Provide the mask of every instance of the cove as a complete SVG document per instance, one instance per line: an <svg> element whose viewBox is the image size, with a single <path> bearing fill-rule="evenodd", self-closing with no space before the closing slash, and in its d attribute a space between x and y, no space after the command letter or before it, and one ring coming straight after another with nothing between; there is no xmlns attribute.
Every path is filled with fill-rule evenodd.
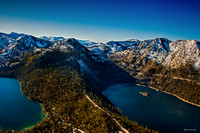
<svg viewBox="0 0 200 133"><path fill-rule="evenodd" d="M121 110L124 115L128 116L128 118L139 123L139 124L146 125L151 129L154 129L162 133L170 133L193 132L200 132L200 108L198 107L182 101L176 97L165 93L160 91L157 91L148 87L139 86L135 84L116 84L111 86L106 90L103 93L113 104ZM141 95L140 92L147 92L151 96L148 97Z"/></svg>
<svg viewBox="0 0 200 133"><path fill-rule="evenodd" d="M38 103L30 100L22 94L20 88L20 83L17 81L19 80L8 78L0 78L0 129L9 130L7 129L18 130L23 130L27 128L31 127L38 123L38 122L43 120L45 117L45 115L42 109L42 106Z"/></svg>

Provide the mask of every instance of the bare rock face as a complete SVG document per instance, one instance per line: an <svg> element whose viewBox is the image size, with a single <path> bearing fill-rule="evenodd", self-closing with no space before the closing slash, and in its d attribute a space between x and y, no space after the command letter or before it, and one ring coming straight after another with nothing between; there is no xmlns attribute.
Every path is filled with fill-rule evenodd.
<svg viewBox="0 0 200 133"><path fill-rule="evenodd" d="M156 38L152 40L147 40L139 42L137 45L132 46L132 48L122 51L117 52L109 56L110 59L117 62L120 67L122 64L126 64L130 67L138 68L138 67L146 65L149 60L154 60L158 63L160 64L160 63L164 62L165 59L168 55L170 50L169 45L171 41L167 40L169 39L161 38Z"/></svg>
<svg viewBox="0 0 200 133"><path fill-rule="evenodd" d="M169 43L172 42L164 38L157 38L153 40L146 40L141 42L138 46L139 47L136 47L132 49L130 55L129 53L129 57L131 60L131 56L135 54L137 58L144 59L146 59L146 61L151 60L156 60L156 62L161 63L165 59L168 54L169 50ZM146 63L145 60L142 60L142 64L144 65Z"/></svg>
<svg viewBox="0 0 200 133"><path fill-rule="evenodd" d="M194 66L194 67L198 69L199 67L200 59L199 54L199 50L200 46L198 41L192 40L182 40L184 41L177 40L179 41L175 41L171 43L170 44L170 50L169 54L166 58L164 63L163 64L167 65L169 67L175 68L181 66L179 65L184 65L188 63L192 63Z"/></svg>

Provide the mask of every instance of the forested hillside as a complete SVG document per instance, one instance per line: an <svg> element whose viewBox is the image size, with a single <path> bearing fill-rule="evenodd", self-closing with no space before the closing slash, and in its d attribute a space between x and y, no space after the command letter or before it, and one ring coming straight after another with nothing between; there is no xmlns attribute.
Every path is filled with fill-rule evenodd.
<svg viewBox="0 0 200 133"><path fill-rule="evenodd" d="M1 69L0 76L16 78L20 81L23 94L33 100L42 103L47 116L43 121L39 123L33 128L25 131L26 132L71 132L75 131L94 132L116 132L121 130L117 124L111 117L111 116L115 118L122 126L131 132L156 132L152 131L146 127L141 126L136 122L131 121L126 117L123 116L120 111L111 104L108 99L101 94L102 91L92 91L95 90L103 90L97 87L89 81L88 77L84 76L80 69L71 58L76 55L74 54L70 55L70 52L64 52L61 50L56 49L48 52L42 55L40 52L36 54L27 55L27 57L20 61L20 65L12 68L7 68ZM97 104L102 108L107 111L110 115L108 115L93 105L86 97L83 92L84 92ZM4 132L3 130L0 132Z"/></svg>

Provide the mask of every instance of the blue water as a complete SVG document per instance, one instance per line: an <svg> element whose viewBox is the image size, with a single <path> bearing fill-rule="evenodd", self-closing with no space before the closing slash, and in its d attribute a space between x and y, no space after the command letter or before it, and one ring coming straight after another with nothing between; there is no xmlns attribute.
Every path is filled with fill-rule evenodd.
<svg viewBox="0 0 200 133"><path fill-rule="evenodd" d="M171 133L192 132L192 133L196 132L200 132L200 108L190 104L186 103L175 97L162 92L151 89L148 87L137 86L136 84L115 84L102 93L109 98L115 106L121 110L123 114L128 116L132 120L137 122L143 125L147 125L149 128L157 130L163 133ZM146 97L138 93L140 92L147 92L152 96Z"/></svg>
<svg viewBox="0 0 200 133"><path fill-rule="evenodd" d="M14 79L8 78L0 78L0 129L8 130L6 129L20 130L24 129L24 128L32 126L36 124L44 118L45 116L44 112L42 110L42 106L38 103L34 102L30 100L21 93L20 89L20 85L18 81Z"/></svg>

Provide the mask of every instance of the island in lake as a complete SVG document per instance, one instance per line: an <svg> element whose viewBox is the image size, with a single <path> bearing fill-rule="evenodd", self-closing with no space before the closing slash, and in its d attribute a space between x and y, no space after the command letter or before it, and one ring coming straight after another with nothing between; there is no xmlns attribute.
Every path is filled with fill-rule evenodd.
<svg viewBox="0 0 200 133"><path fill-rule="evenodd" d="M143 95L143 96L150 97L150 94L147 92L138 92Z"/></svg>

